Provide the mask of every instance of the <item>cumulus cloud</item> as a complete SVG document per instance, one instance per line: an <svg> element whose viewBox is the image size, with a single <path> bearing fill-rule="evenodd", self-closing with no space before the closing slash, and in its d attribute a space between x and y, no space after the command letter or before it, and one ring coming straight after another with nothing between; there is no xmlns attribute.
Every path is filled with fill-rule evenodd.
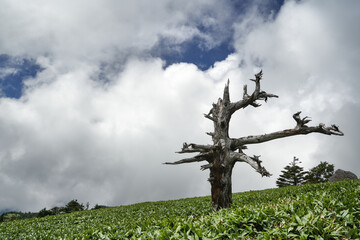
<svg viewBox="0 0 360 240"><path fill-rule="evenodd" d="M53 2L38 0L25 4L20 1L8 1L2 0L1 21L7 23L2 25L2 31L0 48L1 52L16 55L25 55L30 56L49 55L59 60L72 62L77 60L98 62L111 60L128 55L144 54L144 50L149 50L156 44L160 37L164 38L173 43L180 43L195 37L201 38L206 46L212 47L218 44L225 30L221 30L221 23L227 21L228 15L223 13L227 7L214 1L187 1L177 2L166 0L162 0L154 2L144 1L75 1L57 1ZM200 25L213 29L211 35L199 30Z"/></svg>
<svg viewBox="0 0 360 240"><path fill-rule="evenodd" d="M275 180L281 170L295 155L301 159L305 168L313 167L321 161L327 161L359 175L356 144L359 135L355 125L359 117L358 76L360 33L353 26L359 19L357 2L340 3L333 1L322 2L306 1L299 2L287 1L274 19L265 17L254 7L242 17L230 21L233 10L217 1L191 1L178 3L173 1L134 1L125 3L116 1L38 1L30 3L1 0L0 16L1 27L0 52L17 56L30 56L45 69L26 81L23 96L19 99L0 98L0 188L2 192L0 199L0 209L15 208L32 211L63 204L75 198L82 202L116 205L145 201L197 196L210 194L207 172L198 171L201 164L166 166L162 162L178 160L182 157L175 153L185 142L212 143L205 133L212 130L212 124L202 116L221 95L226 79L230 78L230 94L234 101L242 97L242 84L249 84L249 90L254 88L249 80L261 67L264 71L263 90L279 95L280 99L271 99L260 108L249 108L235 114L232 118L230 136L235 137L270 132L294 127L292 114L299 110L312 117L314 123L338 123L345 133L345 137L332 137L316 134L283 139L248 148L248 154L262 155L264 166L273 174L273 178L263 178L246 164L239 164L234 167L233 192L275 187ZM164 68L166 59L154 58L148 52L164 38L172 46L199 37L205 49L219 45L225 36L232 33L236 51L207 70L201 71L194 64L178 63Z"/></svg>
<svg viewBox="0 0 360 240"><path fill-rule="evenodd" d="M201 114L207 110L206 102L212 101L208 94L212 92L213 83L207 80L206 75L191 64L177 64L163 70L163 63L159 58L146 61L134 60L128 62L123 70L113 82L111 86L105 86L89 78L92 68L82 68L67 74L57 74L51 83L32 88L19 100L1 99L1 122L2 142L1 175L3 187L9 187L8 179L11 183L11 188L20 190L25 197L19 199L21 206L31 206L52 205L56 201L64 201L75 196L80 200L111 204L122 204L162 198L177 198L183 196L190 196L196 192L197 187L189 193L188 186L197 181L197 169L189 170L194 174L183 179L187 184L178 185L177 180L184 178L178 169L164 167L162 163L176 157L174 153L187 137L204 141L203 133L206 129ZM49 75L53 69L49 68L39 74L38 78ZM17 196L8 193L9 201Z"/></svg>

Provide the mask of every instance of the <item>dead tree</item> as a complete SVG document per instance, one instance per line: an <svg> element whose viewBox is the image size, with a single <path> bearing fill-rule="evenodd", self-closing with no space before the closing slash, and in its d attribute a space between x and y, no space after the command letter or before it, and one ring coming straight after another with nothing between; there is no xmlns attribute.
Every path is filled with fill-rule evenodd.
<svg viewBox="0 0 360 240"><path fill-rule="evenodd" d="M328 127L321 123L316 126L306 126L311 120L307 116L303 118L299 117L301 112L294 113L293 117L297 125L293 128L261 135L236 138L229 138L229 123L232 115L238 110L243 109L249 106L258 107L262 105L257 102L260 100L266 101L270 98L277 98L278 96L261 90L260 85L260 81L262 78L262 70L255 75L255 79L249 79L255 83L255 89L250 96L247 91L247 84L243 88L243 97L241 101L231 102L229 92L229 79L225 86L222 99L218 99L217 104L213 103L212 107L208 114L204 114L205 117L213 121L215 131L206 133L211 136L213 143L212 145L201 145L193 143L188 144L184 143L180 153L199 153L193 157L173 162L168 162L164 163L174 165L188 163L205 161L208 163L201 166L201 170L210 169L210 176L208 180L211 184L212 205L214 210L230 207L232 200L232 185L231 180L232 170L236 162L244 162L248 164L263 176L272 176L263 166L259 156L255 155L251 157L245 154L244 151L249 144L256 144L265 142L280 138L290 137L296 135L304 135L315 132L330 135L337 135L342 136L344 135L335 124Z"/></svg>

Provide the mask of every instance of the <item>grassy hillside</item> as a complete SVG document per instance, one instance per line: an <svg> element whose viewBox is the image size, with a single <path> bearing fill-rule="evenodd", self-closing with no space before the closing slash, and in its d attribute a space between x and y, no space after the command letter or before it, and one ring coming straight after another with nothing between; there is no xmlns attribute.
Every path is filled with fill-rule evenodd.
<svg viewBox="0 0 360 240"><path fill-rule="evenodd" d="M234 194L232 208L212 213L210 202L210 197L205 197L158 202L145 203L104 209L83 211L74 213L1 223L0 228L0 239L290 239L360 239L360 181L345 181L334 183L328 183L241 193Z"/></svg>

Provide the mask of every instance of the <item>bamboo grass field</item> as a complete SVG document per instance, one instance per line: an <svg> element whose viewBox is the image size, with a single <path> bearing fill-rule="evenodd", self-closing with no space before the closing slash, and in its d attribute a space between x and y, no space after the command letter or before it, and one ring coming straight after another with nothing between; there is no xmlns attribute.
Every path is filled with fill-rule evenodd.
<svg viewBox="0 0 360 240"><path fill-rule="evenodd" d="M151 202L102 209L82 211L66 214L6 222L0 223L0 239L360 239L360 180L329 183L311 184L258 191L253 191L233 194L233 203L231 208L212 211L210 196L167 201Z"/></svg>

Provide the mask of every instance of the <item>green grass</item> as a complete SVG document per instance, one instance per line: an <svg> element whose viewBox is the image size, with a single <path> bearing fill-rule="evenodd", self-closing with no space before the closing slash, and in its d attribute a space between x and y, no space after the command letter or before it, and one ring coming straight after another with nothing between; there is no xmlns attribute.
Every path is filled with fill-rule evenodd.
<svg viewBox="0 0 360 240"><path fill-rule="evenodd" d="M233 194L233 206L229 209L223 209L217 212L211 212L210 197L203 197L171 201L153 202L104 209L83 211L74 213L0 223L0 239L360 239L360 181L345 181L341 182L318 184L250 192Z"/></svg>

